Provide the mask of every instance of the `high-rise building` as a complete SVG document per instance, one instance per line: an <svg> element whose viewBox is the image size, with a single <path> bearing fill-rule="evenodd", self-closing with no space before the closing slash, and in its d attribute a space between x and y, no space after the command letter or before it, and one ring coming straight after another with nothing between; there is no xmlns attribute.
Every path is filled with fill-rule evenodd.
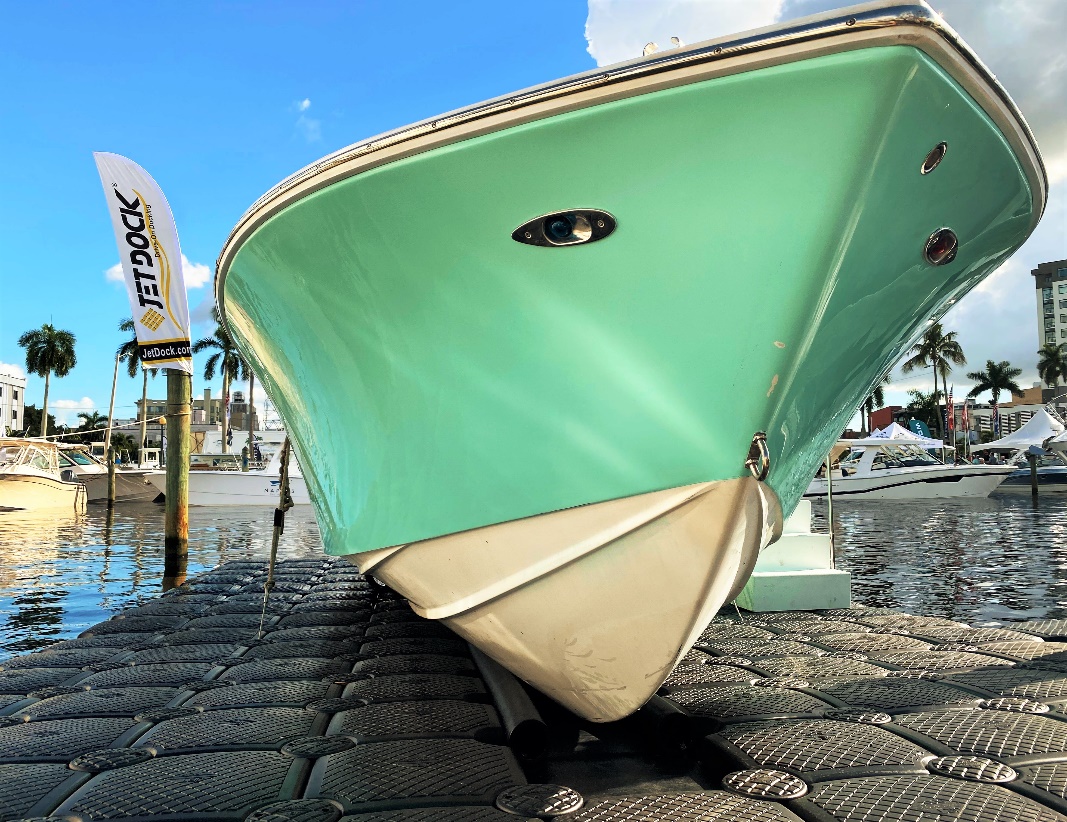
<svg viewBox="0 0 1067 822"><path fill-rule="evenodd" d="M1030 273L1035 277L1036 286L1039 347L1047 343L1067 343L1067 259L1042 263Z"/></svg>

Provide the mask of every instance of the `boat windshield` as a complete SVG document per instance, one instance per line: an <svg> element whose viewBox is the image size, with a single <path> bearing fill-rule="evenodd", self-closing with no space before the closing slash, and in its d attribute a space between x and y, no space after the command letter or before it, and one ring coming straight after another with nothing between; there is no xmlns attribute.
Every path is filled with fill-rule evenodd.
<svg viewBox="0 0 1067 822"><path fill-rule="evenodd" d="M931 466L943 464L940 461L918 446L910 444L880 446L879 453L875 455L872 465L872 469L876 469Z"/></svg>
<svg viewBox="0 0 1067 822"><path fill-rule="evenodd" d="M96 463L84 452L76 449L66 451L62 452L66 458L79 465L92 465Z"/></svg>
<svg viewBox="0 0 1067 822"><path fill-rule="evenodd" d="M6 444L0 446L0 466L12 466L18 464L20 460L20 456L23 451L23 446L17 445Z"/></svg>

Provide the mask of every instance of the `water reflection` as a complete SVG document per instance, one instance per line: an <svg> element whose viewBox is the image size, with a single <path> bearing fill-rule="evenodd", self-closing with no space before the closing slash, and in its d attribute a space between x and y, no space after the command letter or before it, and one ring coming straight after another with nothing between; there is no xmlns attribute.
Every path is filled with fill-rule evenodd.
<svg viewBox="0 0 1067 822"><path fill-rule="evenodd" d="M834 502L839 567L853 573L853 599L863 604L896 608L984 625L1012 620L1067 617L1067 498L1042 497L1036 509L1028 495L972 500L913 502ZM56 640L69 638L128 606L160 594L163 577L163 507L148 503L118 505L110 516L105 506L90 505L86 514L0 512L0 659L36 650ZM187 574L192 576L229 559L269 557L273 508L191 508ZM316 555L323 550L310 505L289 510L278 554L283 557ZM825 505L814 504L816 530L825 530Z"/></svg>
<svg viewBox="0 0 1067 822"><path fill-rule="evenodd" d="M1067 496L1040 496L1036 506L1029 495L1005 495L973 500L875 501L835 500L834 515L839 568L853 573L853 599L866 605L899 608L914 613L946 617L978 625L991 625L1014 620L1067 617ZM826 531L826 505L817 502L813 507L816 530Z"/></svg>
<svg viewBox="0 0 1067 822"><path fill-rule="evenodd" d="M118 504L111 513L103 505L90 505L85 513L47 512L0 512L0 659L36 650L59 639L69 638L121 610L160 593L164 576L163 507L150 503ZM189 552L186 569L173 569L174 576L194 575L229 559L268 557L273 523L273 507L252 506L236 508L191 508ZM279 551L281 558L321 553L320 537L310 506L301 506L288 512Z"/></svg>

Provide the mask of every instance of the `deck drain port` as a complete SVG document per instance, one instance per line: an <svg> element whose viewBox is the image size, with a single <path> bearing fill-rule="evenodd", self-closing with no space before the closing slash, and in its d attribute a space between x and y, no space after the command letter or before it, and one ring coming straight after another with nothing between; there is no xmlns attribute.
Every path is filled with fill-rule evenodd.
<svg viewBox="0 0 1067 822"><path fill-rule="evenodd" d="M943 141L935 146L927 155L921 167L921 174L925 175L933 171L942 161L947 151L947 143Z"/></svg>
<svg viewBox="0 0 1067 822"><path fill-rule="evenodd" d="M752 769L733 772L723 777L722 785L725 790L745 796L774 801L783 801L800 798L808 793L808 785L800 778L787 772L767 769Z"/></svg>
<svg viewBox="0 0 1067 822"><path fill-rule="evenodd" d="M958 249L958 239L955 233L949 228L941 228L931 234L924 245L924 257L931 265L938 266L950 263L955 259Z"/></svg>
<svg viewBox="0 0 1067 822"><path fill-rule="evenodd" d="M971 756L947 756L933 759L926 764L927 769L934 774L967 781L990 783L1003 783L1013 781L1018 775L1016 771L1007 765L983 757Z"/></svg>
<svg viewBox="0 0 1067 822"><path fill-rule="evenodd" d="M579 810L584 804L584 798L576 791L568 787L554 784L530 784L507 787L496 796L495 803L497 808L508 813L527 818L547 819L570 814Z"/></svg>

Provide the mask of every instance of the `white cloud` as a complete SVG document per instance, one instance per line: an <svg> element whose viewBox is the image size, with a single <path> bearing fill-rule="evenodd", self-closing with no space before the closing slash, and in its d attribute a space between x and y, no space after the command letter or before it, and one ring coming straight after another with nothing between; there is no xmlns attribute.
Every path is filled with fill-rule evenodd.
<svg viewBox="0 0 1067 822"><path fill-rule="evenodd" d="M1024 371L1018 382L1026 388L1036 381L1038 338L1034 281L1029 272L1041 262L1067 258L1067 105L1067 51L1063 47L1063 32L1067 30L1067 3L1062 0L1001 0L979 3L969 0L938 0L935 7L985 62L1011 94L1036 134L1051 181L1047 209L1041 224L1013 258L968 295L942 320L946 329L956 331L969 363L950 375L957 398L972 386L965 373L983 368L986 360L1007 360ZM639 57L645 42L654 41L664 48L674 34L689 43L840 8L841 0L665 0L656 3L633 0L589 0L586 31L589 52L600 65ZM929 371L902 376L896 368L893 383L886 389L887 403L906 405L908 387L929 391L934 385Z"/></svg>
<svg viewBox="0 0 1067 822"><path fill-rule="evenodd" d="M212 275L210 265L190 261L183 252L181 258L183 275L186 288L201 288L211 279ZM124 283L124 274L120 263L115 263L104 272L106 281L120 283Z"/></svg>
<svg viewBox="0 0 1067 822"><path fill-rule="evenodd" d="M585 33L588 51L601 66L640 57L645 44L655 41L662 49L669 48L672 35L689 44L774 23L784 0L719 0L715 2L697 2L693 0L665 0L661 2L644 2L637 0L589 0Z"/></svg>
<svg viewBox="0 0 1067 822"><path fill-rule="evenodd" d="M20 366L16 364L11 364L0 362L0 374L17 378L24 379L26 378L25 370Z"/></svg>
<svg viewBox="0 0 1067 822"><path fill-rule="evenodd" d="M305 113L309 111L311 106L311 102L309 98L305 98L295 103L294 108L299 114L295 124L296 129L304 138L309 143L317 142L321 140L321 121L310 117Z"/></svg>
<svg viewBox="0 0 1067 822"><path fill-rule="evenodd" d="M71 425L73 421L77 421L77 413L81 411L91 412L97 408L96 404L90 397L84 397L79 400L70 400L62 399L49 402L49 413L55 415L57 424Z"/></svg>
<svg viewBox="0 0 1067 822"><path fill-rule="evenodd" d="M184 280L187 288L199 288L204 286L211 278L211 269L207 264L191 262L183 253L181 257Z"/></svg>

